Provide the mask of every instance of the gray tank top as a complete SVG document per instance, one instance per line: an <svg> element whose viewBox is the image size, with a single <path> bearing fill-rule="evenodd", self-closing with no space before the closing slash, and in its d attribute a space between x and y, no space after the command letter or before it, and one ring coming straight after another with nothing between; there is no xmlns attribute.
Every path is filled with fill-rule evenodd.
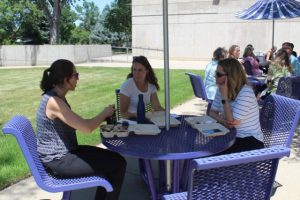
<svg viewBox="0 0 300 200"><path fill-rule="evenodd" d="M53 96L57 96L55 92L49 91L42 96L39 107L37 111L37 149L39 156L43 163L49 162L53 160L61 159L64 156L69 152L78 148L78 144L76 136L76 130L66 124L57 118L54 120L49 119L46 115L46 108L49 98ZM66 102L69 107L71 106Z"/></svg>

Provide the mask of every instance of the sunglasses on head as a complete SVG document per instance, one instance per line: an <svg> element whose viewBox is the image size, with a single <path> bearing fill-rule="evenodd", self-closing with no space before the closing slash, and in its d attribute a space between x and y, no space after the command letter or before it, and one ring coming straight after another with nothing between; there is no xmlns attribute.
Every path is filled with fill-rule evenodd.
<svg viewBox="0 0 300 200"><path fill-rule="evenodd" d="M222 73L217 71L215 73L215 77L219 78L227 75L226 73Z"/></svg>
<svg viewBox="0 0 300 200"><path fill-rule="evenodd" d="M79 79L79 73L77 72L75 73L74 74L73 72L72 77L76 77L74 78Z"/></svg>

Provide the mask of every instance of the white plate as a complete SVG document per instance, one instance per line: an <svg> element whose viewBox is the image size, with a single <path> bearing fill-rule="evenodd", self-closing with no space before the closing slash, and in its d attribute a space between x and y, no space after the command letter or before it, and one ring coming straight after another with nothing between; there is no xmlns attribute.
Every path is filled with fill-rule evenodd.
<svg viewBox="0 0 300 200"><path fill-rule="evenodd" d="M218 136L227 134L230 131L222 125L218 123L212 123L210 124L195 124L194 127L196 129L201 133L204 135L209 136Z"/></svg>
<svg viewBox="0 0 300 200"><path fill-rule="evenodd" d="M129 132L133 132L138 135L156 135L160 133L162 131L158 128L159 127L153 124L132 124L134 125L129 125L128 130Z"/></svg>
<svg viewBox="0 0 300 200"><path fill-rule="evenodd" d="M195 125L198 124L207 124L216 123L217 121L209 116L205 115L201 116L189 117L185 118L185 120L191 127L195 128Z"/></svg>

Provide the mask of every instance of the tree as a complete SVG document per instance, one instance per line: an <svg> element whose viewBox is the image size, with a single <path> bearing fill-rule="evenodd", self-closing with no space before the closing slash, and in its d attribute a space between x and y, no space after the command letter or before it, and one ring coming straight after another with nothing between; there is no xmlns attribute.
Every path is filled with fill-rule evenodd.
<svg viewBox="0 0 300 200"><path fill-rule="evenodd" d="M83 0L83 2L82 6L78 6L78 4L75 8L78 15L78 19L81 21L79 25L79 27L83 28L88 31L91 31L100 20L101 17L99 9L95 3L93 2L88 2L85 0Z"/></svg>
<svg viewBox="0 0 300 200"><path fill-rule="evenodd" d="M117 33L119 38L122 43L126 43L127 46L131 40L132 27L131 12L131 0L115 0L115 1L111 6L111 8L108 8L106 16L104 21L104 25L109 31Z"/></svg>
<svg viewBox="0 0 300 200"><path fill-rule="evenodd" d="M43 14L37 6L35 0L20 0L22 1L14 0L2 0L0 3L0 40L1 44L14 44L18 42L22 43L37 44L41 44L47 42L47 32L48 34L47 25L45 19L43 16Z"/></svg>
<svg viewBox="0 0 300 200"><path fill-rule="evenodd" d="M60 21L63 7L67 5L73 4L77 0L37 0L39 5L43 11L43 12L47 19L50 26L50 44L55 44L59 43L60 35L60 30L59 32L60 25Z"/></svg>
<svg viewBox="0 0 300 200"><path fill-rule="evenodd" d="M76 26L75 22L78 18L77 14L71 9L69 5L63 8L62 13L60 25L59 31L60 29L60 43L65 44L70 44L72 40L72 35L75 28L76 30Z"/></svg>

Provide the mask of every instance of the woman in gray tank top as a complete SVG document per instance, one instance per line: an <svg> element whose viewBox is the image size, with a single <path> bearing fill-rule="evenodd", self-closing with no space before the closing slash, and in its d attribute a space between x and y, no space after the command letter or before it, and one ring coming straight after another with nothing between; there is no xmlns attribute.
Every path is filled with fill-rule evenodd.
<svg viewBox="0 0 300 200"><path fill-rule="evenodd" d="M71 108L66 99L66 94L70 91L75 90L79 76L73 63L68 60L61 59L52 63L51 67L44 71L40 86L43 92L40 104L37 113L37 146L39 155L47 171L54 176L62 178L71 178L78 177L99 175L103 176L109 180L113 187L113 192L107 195L105 190L99 186L95 194L95 199L118 199L124 178L126 167L126 162L124 158L117 153L93 146L82 145L78 145L76 135L76 130L86 133L90 133L95 129L108 117L112 116L114 109L113 104L107 107L97 115L90 119L84 119L70 109Z"/></svg>

